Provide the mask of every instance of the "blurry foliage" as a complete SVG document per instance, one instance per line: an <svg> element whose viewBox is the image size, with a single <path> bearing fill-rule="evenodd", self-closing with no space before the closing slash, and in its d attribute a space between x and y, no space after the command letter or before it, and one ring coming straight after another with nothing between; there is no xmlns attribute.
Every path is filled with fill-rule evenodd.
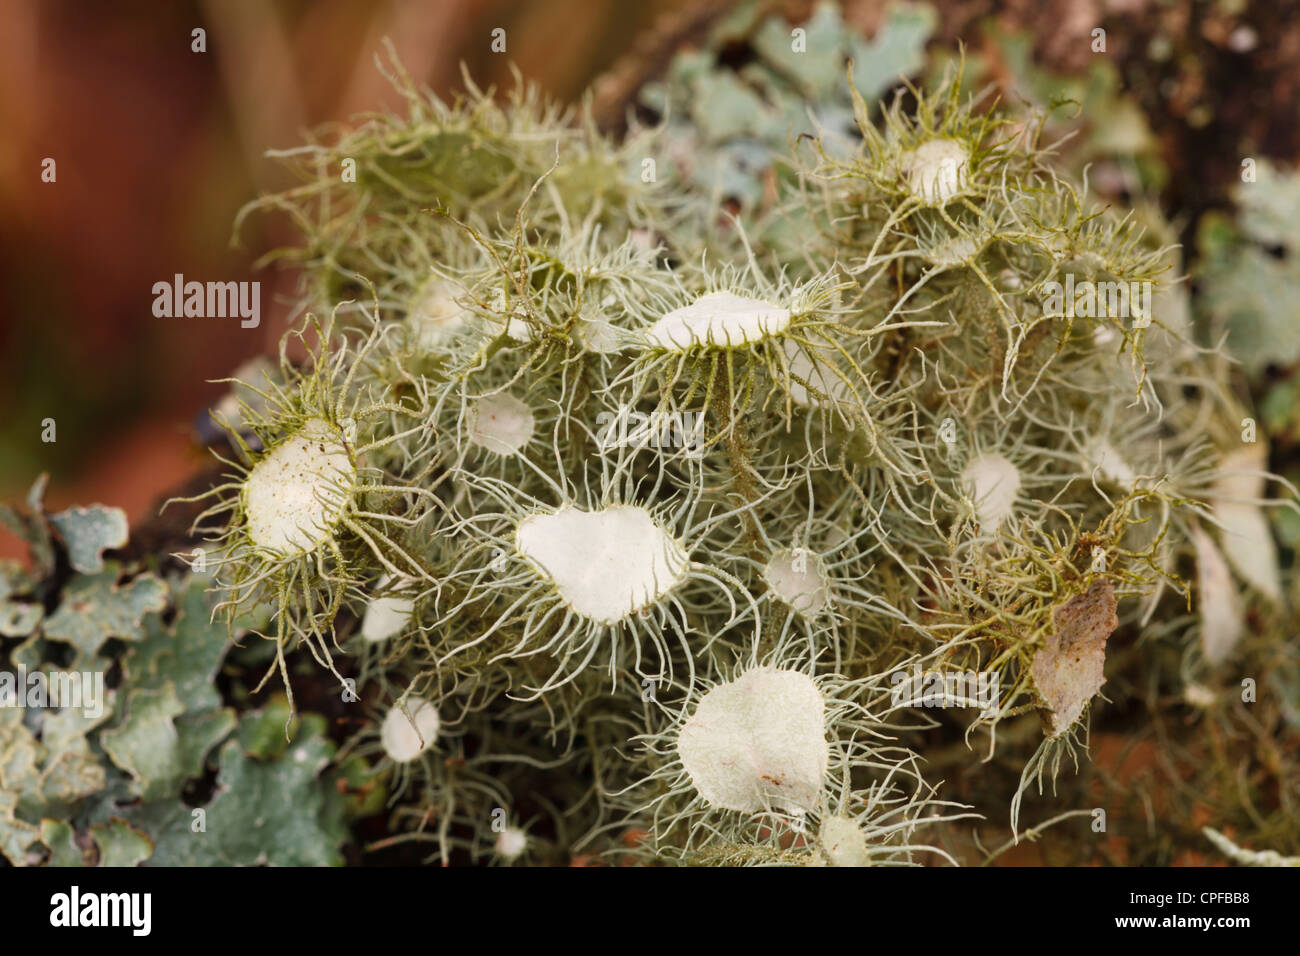
<svg viewBox="0 0 1300 956"><path fill-rule="evenodd" d="M45 516L40 507L40 483L29 499L33 513L10 512L10 519L24 523L28 543L41 554L57 532L58 552L71 559L66 572L48 568L43 578L7 566L0 581L8 603L34 607L56 605L55 614L14 636L24 638L0 651L0 671L16 677L18 701L27 703L26 675L81 672L107 674L98 716L87 697L76 707L15 706L13 700L0 707L0 853L15 866L43 862L56 866L211 865L313 865L341 863L352 801L330 763L335 751L320 716L308 714L296 722L293 744L286 744L287 706L282 700L241 716L225 705L214 681L230 648L227 627L211 622L211 605L202 576L160 576L110 560L95 574L75 570L76 561L98 551L87 539L113 548L125 544L125 525L98 506ZM212 795L203 797L212 762L219 763Z"/></svg>
<svg viewBox="0 0 1300 956"><path fill-rule="evenodd" d="M805 48L816 55L794 52L790 25L776 17L760 17L760 5L747 2L712 29L708 44L673 58L663 78L644 85L639 102L662 120L660 151L669 156L671 171L707 194L725 196L750 212L773 194L774 158L788 154L794 132L812 126L845 149L857 135L845 74L850 63L853 84L866 99L872 102L896 83L898 76L914 75L924 64L923 49L936 21L933 9L922 5L893 4L884 25L870 41L846 29L836 6L819 3L803 25ZM755 57L736 72L719 63L720 52L731 44L750 43Z"/></svg>
<svg viewBox="0 0 1300 956"><path fill-rule="evenodd" d="M1249 375L1259 376L1268 365L1288 366L1300 359L1300 323L1296 317L1296 304L1300 302L1300 175L1262 158L1255 166L1255 182L1240 182L1231 190L1236 214L1208 213L1201 220L1198 232L1200 307L1211 336L1227 332L1227 348ZM1269 401L1268 413L1279 426L1285 426L1285 398Z"/></svg>
<svg viewBox="0 0 1300 956"><path fill-rule="evenodd" d="M1014 106L1048 110L1047 138L1061 140L1062 165L1077 177L1092 163L1091 176L1107 175L1105 193L1124 191L1138 197L1158 193L1167 183L1167 171L1146 118L1130 93L1125 92L1118 67L1110 57L1094 56L1083 74L1064 74L1039 65L1033 58L1032 38L1025 32L1008 32L986 24L984 35L997 52L998 65L1010 74L1005 94ZM992 65L978 54L970 59L969 74L978 77Z"/></svg>

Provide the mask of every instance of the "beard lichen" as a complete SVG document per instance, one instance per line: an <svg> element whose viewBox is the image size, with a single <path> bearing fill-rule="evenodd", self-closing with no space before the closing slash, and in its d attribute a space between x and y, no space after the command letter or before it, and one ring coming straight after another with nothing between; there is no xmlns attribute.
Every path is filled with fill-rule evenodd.
<svg viewBox="0 0 1300 956"><path fill-rule="evenodd" d="M1232 572L1207 529L1256 539L1259 522L1231 511L1254 497L1218 484L1206 452L1231 447L1236 412L1158 293L1150 313L1055 308L1057 285L1161 283L1173 257L1129 218L1095 207L1053 168L1040 116L1007 116L963 91L957 70L938 86L876 105L850 89L857 129L832 143L812 129L772 171L770 201L736 216L715 189L637 173L672 128L634 128L621 143L520 88L503 105L475 90L450 105L419 92L398 72L410 115L377 117L294 155L309 185L258 204L291 212L308 236L294 256L307 274L305 302L327 315L303 367L286 358L260 409L246 408L232 480L215 490L222 604L230 612L270 603L278 671L290 682L283 655L301 643L337 675L333 654L360 620L358 688L394 704L382 719L380 768L401 763L395 818L445 862L456 851L507 862L547 845L534 831L492 829L536 786L543 766L554 852L661 861L854 865L955 860L920 837L962 816L921 775L927 730L938 726L1025 761L1020 786L1001 803L1016 823L1023 794L1081 748L1105 675L1107 637L1187 612L1186 571L1199 566L1203 590ZM943 722L891 687L918 666L980 678L948 701ZM1240 629L1227 606L1204 612L1207 667L1225 658ZM343 185L326 172L353 158L362 178ZM1256 587L1273 592L1268 569L1238 567ZM357 288L372 289L376 309L356 304ZM1071 670L1076 649L1087 650L1087 674ZM1223 541L1230 561L1245 561L1243 546Z"/></svg>

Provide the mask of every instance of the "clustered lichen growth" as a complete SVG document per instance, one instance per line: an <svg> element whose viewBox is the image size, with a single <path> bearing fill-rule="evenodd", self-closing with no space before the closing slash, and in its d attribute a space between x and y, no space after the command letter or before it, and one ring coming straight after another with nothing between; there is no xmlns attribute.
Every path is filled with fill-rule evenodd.
<svg viewBox="0 0 1300 956"><path fill-rule="evenodd" d="M958 69L931 90L909 88L884 104L851 88L853 67L846 61L827 102L851 104L854 123L826 132L815 100L760 152L763 193L739 202L701 174L719 154L682 148L681 124L636 125L617 141L523 87L502 103L476 90L446 105L395 73L410 112L373 117L286 155L304 185L255 204L291 214L305 241L283 254L304 269L306 320L275 371L251 383L229 427L237 453L205 516L221 605L232 618L268 604L276 670L293 690L284 655L305 646L369 719L349 748L390 778L397 840L428 841L431 857L545 861L576 856L691 863L912 864L955 860L926 830L965 812L925 770L926 729L960 725L973 763L1018 746L1025 773L1004 802L1016 828L1022 801L1078 754L1103 685L1107 640L1120 628L1184 649L1189 682L1229 655L1243 626L1234 574L1269 604L1276 601L1258 567L1262 466L1243 460L1242 409L1189 333L1174 251L1054 172L1041 115L1005 113L964 89ZM944 682L935 696L899 676L980 674L981 700ZM1041 719L1039 742L997 731ZM1150 283L1151 299L1092 293ZM1056 285L1089 291L1062 310Z"/></svg>

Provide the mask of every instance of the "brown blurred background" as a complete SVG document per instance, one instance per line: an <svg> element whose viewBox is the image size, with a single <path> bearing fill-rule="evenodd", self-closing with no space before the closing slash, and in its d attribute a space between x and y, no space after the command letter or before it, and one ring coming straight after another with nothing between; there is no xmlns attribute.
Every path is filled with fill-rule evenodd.
<svg viewBox="0 0 1300 956"><path fill-rule="evenodd" d="M508 83L510 62L558 99L572 99L595 80L604 118L616 120L636 84L661 67L670 51L704 39L707 25L731 0L191 0L0 0L0 309L0 499L18 498L41 471L51 472L50 506L97 501L125 508L134 523L154 511L158 498L210 459L193 442L195 417L224 390L208 381L228 374L244 359L269 349L282 333L294 277L269 269L255 274L251 265L265 250L294 240L277 221L254 216L236 249L230 243L233 217L245 201L287 183L265 149L296 146L310 126L397 103L373 63L381 38L390 36L410 73L444 95L459 87L462 61L479 84ZM990 17L1032 34L1035 58L1059 70L1079 69L1088 59L1088 32L1099 23L1110 27L1112 54L1151 120L1170 169L1168 204L1192 210L1220 194L1217 172L1197 166L1202 144L1230 139L1269 155L1295 157L1300 19L1292 2L1259 4L1147 0L939 0L940 26L934 42L980 47L980 23ZM197 281L262 281L261 327L243 330L236 319L154 318L152 285L179 273ZM846 19L870 33L881 20L888 0L845 0ZM1260 45L1246 55L1232 49L1232 30L1251 19ZM1173 56L1154 68L1146 46L1156 33L1173 37ZM800 20L812 0L768 4ZM490 51L495 27L507 30L507 54ZM40 181L45 157L57 162L57 183ZM56 420L57 442L41 442L42 420ZM206 30L206 53L191 52L193 29ZM0 556L17 556L17 542L0 534Z"/></svg>

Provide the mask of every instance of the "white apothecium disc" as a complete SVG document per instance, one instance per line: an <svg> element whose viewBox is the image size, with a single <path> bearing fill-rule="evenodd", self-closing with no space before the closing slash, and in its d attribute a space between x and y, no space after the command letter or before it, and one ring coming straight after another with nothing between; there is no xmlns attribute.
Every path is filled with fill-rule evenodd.
<svg viewBox="0 0 1300 956"><path fill-rule="evenodd" d="M853 819L838 815L830 815L823 819L819 833L819 841L830 865L838 867L862 867L871 865L865 834Z"/></svg>
<svg viewBox="0 0 1300 956"><path fill-rule="evenodd" d="M691 781L706 802L720 808L745 812L773 810L798 815L815 807L827 769L829 754L825 733L825 703L813 679L798 671L761 667L749 671L730 682L716 686L703 696L693 715L683 725L677 743L678 754Z"/></svg>
<svg viewBox="0 0 1300 956"><path fill-rule="evenodd" d="M682 580L688 565L688 557L674 538L662 529L646 509L630 505L613 505L590 513L567 505L555 512L530 515L516 529L516 545L521 554L537 565L554 584L560 596L573 611L599 623L613 623L659 600Z"/></svg>
<svg viewBox="0 0 1300 956"><path fill-rule="evenodd" d="M508 394L501 393L483 397L470 404L467 415L467 426L468 438L473 443L500 455L513 455L525 447L534 434L535 423L532 409L520 400Z"/></svg>
<svg viewBox="0 0 1300 956"><path fill-rule="evenodd" d="M1242 636L1244 617L1236 584L1226 562L1208 534L1194 525L1191 535L1196 554L1198 589L1198 602L1202 624L1201 645L1206 660L1213 665L1220 664L1230 656Z"/></svg>
<svg viewBox="0 0 1300 956"><path fill-rule="evenodd" d="M1086 460L1091 467L1096 469L1102 479L1127 488L1133 487L1137 479L1136 472L1110 443L1104 439L1099 438L1089 443L1085 451Z"/></svg>
<svg viewBox="0 0 1300 956"><path fill-rule="evenodd" d="M1004 457L995 453L987 453L974 458L962 472L962 481L975 505L977 517L984 528L994 529L1011 514L1021 483L1019 472L1011 462Z"/></svg>
<svg viewBox="0 0 1300 956"><path fill-rule="evenodd" d="M495 843L495 851L507 860L513 860L520 856L525 850L527 846L527 836L524 831L516 827L507 827L498 834Z"/></svg>
<svg viewBox="0 0 1300 956"><path fill-rule="evenodd" d="M445 280L433 279L420 289L406 319L412 346L421 354L435 352L447 346L466 326L469 313L455 301L459 289Z"/></svg>
<svg viewBox="0 0 1300 956"><path fill-rule="evenodd" d="M399 595L387 594L371 598L367 603L360 628L363 639L371 643L381 642L400 633L406 626L410 619L414 610L414 600L410 597ZM391 582L391 578L386 577L377 583L380 589L386 588ZM402 585L410 585L409 579L397 582Z"/></svg>
<svg viewBox="0 0 1300 956"><path fill-rule="evenodd" d="M788 549L775 553L764 568L764 577L774 594L793 609L804 614L814 614L822 610L828 603L827 584L820 557L807 549Z"/></svg>
<svg viewBox="0 0 1300 956"><path fill-rule="evenodd" d="M355 481L355 469L343 443L341 430L320 419L310 419L298 432L275 447L253 467L243 486L243 501L249 538L255 545L285 556L308 550L328 537L342 515L347 502L348 491Z"/></svg>
<svg viewBox="0 0 1300 956"><path fill-rule="evenodd" d="M937 138L923 143L914 150L904 155L902 163L909 191L917 198L927 203L938 204L946 203L965 187L970 156L968 149L963 143L948 138Z"/></svg>
<svg viewBox="0 0 1300 956"><path fill-rule="evenodd" d="M672 351L683 351L701 345L732 347L750 344L785 331L791 324L790 310L759 300L741 297L728 292L718 292L702 296L691 304L667 313L652 325L644 334L652 346Z"/></svg>
<svg viewBox="0 0 1300 956"><path fill-rule="evenodd" d="M431 746L436 739L440 725L437 709L431 702L419 697L408 697L404 702L390 709L383 722L381 729L381 742L384 750L391 759L400 763L409 762Z"/></svg>
<svg viewBox="0 0 1300 956"><path fill-rule="evenodd" d="M1242 578L1274 602L1281 600L1281 585L1277 550L1267 516L1255 501L1265 498L1267 463L1264 448L1249 446L1229 453L1221 461L1211 494L1215 518L1222 528L1221 540L1224 552L1231 565Z"/></svg>

